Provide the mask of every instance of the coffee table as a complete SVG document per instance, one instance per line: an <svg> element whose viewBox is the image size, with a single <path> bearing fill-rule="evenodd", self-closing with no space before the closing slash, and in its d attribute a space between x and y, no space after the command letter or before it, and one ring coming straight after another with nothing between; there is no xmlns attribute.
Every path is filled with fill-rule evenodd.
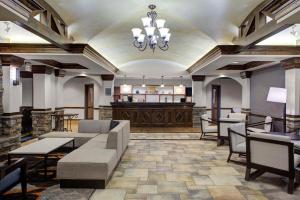
<svg viewBox="0 0 300 200"><path fill-rule="evenodd" d="M8 155L8 163L12 162L11 161L12 156L18 157L27 156L43 156L44 158L44 177L46 180L47 174L47 167L48 155L56 150L61 147L71 142L73 142L73 150L75 146L74 138L46 138L41 140L40 140L31 144L24 146L9 152Z"/></svg>

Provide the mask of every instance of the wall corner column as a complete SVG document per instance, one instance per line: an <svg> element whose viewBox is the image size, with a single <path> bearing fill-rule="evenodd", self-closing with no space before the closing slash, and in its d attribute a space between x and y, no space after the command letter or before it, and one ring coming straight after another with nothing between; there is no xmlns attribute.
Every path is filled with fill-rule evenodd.
<svg viewBox="0 0 300 200"><path fill-rule="evenodd" d="M205 78L205 76L201 75L192 75L192 102L196 104L195 105L193 109L193 127L200 127L200 116L206 112L206 93L204 84Z"/></svg>

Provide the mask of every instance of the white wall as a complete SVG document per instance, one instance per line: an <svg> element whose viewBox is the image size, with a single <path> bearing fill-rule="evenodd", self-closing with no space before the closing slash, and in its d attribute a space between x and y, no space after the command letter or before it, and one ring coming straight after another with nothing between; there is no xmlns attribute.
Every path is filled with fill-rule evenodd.
<svg viewBox="0 0 300 200"><path fill-rule="evenodd" d="M179 85L181 82L181 80L179 79L165 79L164 82L165 85ZM161 79L145 79L145 84L152 85L160 85L161 83ZM141 80L143 79L127 79L126 82L127 84L134 85L141 85L143 81ZM116 86L120 86L120 85L124 84L124 78L117 78L115 81L114 85ZM192 87L192 80L190 79L185 79L184 78L183 83L186 87Z"/></svg>
<svg viewBox="0 0 300 200"><path fill-rule="evenodd" d="M22 106L22 85L21 81L20 84L15 86L13 84L12 80L10 80L10 66L4 66L2 67L3 73L3 90L4 88L3 97L3 109L4 113L8 113L19 112L20 110L20 106Z"/></svg>
<svg viewBox="0 0 300 200"><path fill-rule="evenodd" d="M206 106L209 110L211 107L212 89L212 85L220 85L221 87L221 108L227 108L238 107L242 108L242 87L239 83L234 80L230 79L216 79L208 84L206 87L206 95L207 93L206 100ZM221 114L222 117L227 115L230 111L222 111Z"/></svg>
<svg viewBox="0 0 300 200"><path fill-rule="evenodd" d="M65 83L63 89L64 89L63 96L64 107L84 107L85 105L85 85L88 84L94 84L94 108L98 108L101 103L100 99L104 97L101 94L102 87L95 81L91 79L87 78L73 78ZM79 115L79 119L84 119L84 109L65 109L65 113L78 113ZM98 110L94 110L94 119L98 119L99 117Z"/></svg>
<svg viewBox="0 0 300 200"><path fill-rule="evenodd" d="M31 106L29 107L33 106L33 79L31 78L23 78L21 79L22 85L22 96L23 94L22 101L22 106Z"/></svg>

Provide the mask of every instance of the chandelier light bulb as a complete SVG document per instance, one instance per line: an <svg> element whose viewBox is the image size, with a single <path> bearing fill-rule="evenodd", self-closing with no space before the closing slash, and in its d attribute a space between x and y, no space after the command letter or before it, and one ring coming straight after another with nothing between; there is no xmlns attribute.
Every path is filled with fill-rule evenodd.
<svg viewBox="0 0 300 200"><path fill-rule="evenodd" d="M145 17L141 19L144 27L150 27L151 25L151 23L152 19L148 17Z"/></svg>
<svg viewBox="0 0 300 200"><path fill-rule="evenodd" d="M168 42L169 42L171 35L171 33L168 33L165 38L165 41Z"/></svg>
<svg viewBox="0 0 300 200"><path fill-rule="evenodd" d="M157 44L157 37L159 36L154 35L152 38L152 42L151 40L152 44Z"/></svg>
<svg viewBox="0 0 300 200"><path fill-rule="evenodd" d="M133 28L132 30L133 36L134 38L138 38L140 35L142 31L141 29L137 28Z"/></svg>
<svg viewBox="0 0 300 200"><path fill-rule="evenodd" d="M159 29L164 27L166 20L162 19L157 19L156 22L157 28Z"/></svg>
<svg viewBox="0 0 300 200"><path fill-rule="evenodd" d="M167 35L169 31L169 29L167 28L160 28L159 31L162 38L165 38Z"/></svg>
<svg viewBox="0 0 300 200"><path fill-rule="evenodd" d="M147 27L145 28L147 36L150 37L154 36L155 28L156 27Z"/></svg>
<svg viewBox="0 0 300 200"><path fill-rule="evenodd" d="M140 34L137 40L138 40L139 43L143 43L145 38L145 35L144 34Z"/></svg>

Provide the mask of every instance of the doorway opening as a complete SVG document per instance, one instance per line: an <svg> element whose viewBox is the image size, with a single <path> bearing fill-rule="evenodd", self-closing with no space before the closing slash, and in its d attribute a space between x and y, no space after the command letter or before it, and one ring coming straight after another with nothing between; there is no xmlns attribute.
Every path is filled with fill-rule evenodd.
<svg viewBox="0 0 300 200"><path fill-rule="evenodd" d="M85 119L89 119L90 120L94 119L94 84L86 84L85 87Z"/></svg>
<svg viewBox="0 0 300 200"><path fill-rule="evenodd" d="M220 117L221 101L221 86L219 85L212 85L212 91L211 102L211 106L212 120L216 122L217 122Z"/></svg>

